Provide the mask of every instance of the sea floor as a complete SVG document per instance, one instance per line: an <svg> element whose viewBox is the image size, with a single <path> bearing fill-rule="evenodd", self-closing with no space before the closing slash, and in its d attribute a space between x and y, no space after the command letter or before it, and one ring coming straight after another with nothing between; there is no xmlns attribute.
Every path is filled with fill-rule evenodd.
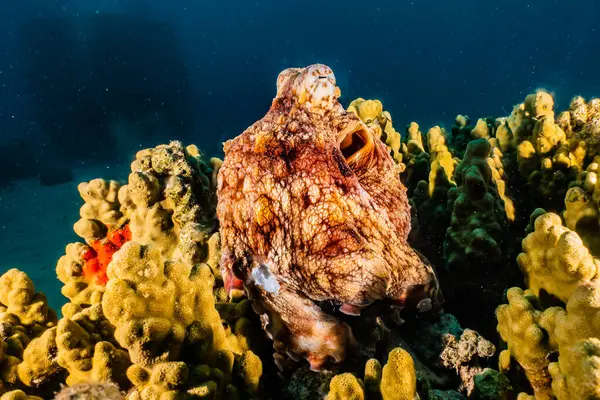
<svg viewBox="0 0 600 400"><path fill-rule="evenodd" d="M50 306L60 314L60 309L67 300L60 292L62 284L58 279L55 271L57 262L64 253L66 245L71 242L82 241L73 231L73 225L79 218L79 209L83 203L77 189L78 184L83 181L88 181L97 177L127 181L128 168L112 168L108 170L104 168L83 169L74 171L74 180L64 184L49 186L40 186L37 178L15 181L11 188L0 189L0 250L2 254L0 258L0 275L12 268L17 268L27 273L34 283L37 290L46 294Z"/></svg>

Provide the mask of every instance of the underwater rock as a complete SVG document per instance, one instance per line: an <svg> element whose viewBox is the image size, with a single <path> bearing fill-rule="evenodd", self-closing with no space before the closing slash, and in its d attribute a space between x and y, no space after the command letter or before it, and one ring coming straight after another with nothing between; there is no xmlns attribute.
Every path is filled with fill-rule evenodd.
<svg viewBox="0 0 600 400"><path fill-rule="evenodd" d="M435 389L428 392L428 400L466 400L465 396L458 392L453 390L442 391L442 390Z"/></svg>
<svg viewBox="0 0 600 400"><path fill-rule="evenodd" d="M461 380L459 390L464 391L469 395L473 392L474 385L474 377L478 374L483 371L479 361L493 356L495 352L495 348L493 344L483 338L476 332L470 329L465 329L458 341L455 336L448 334L444 336L445 347L440 355L441 364L447 368L451 368L457 371Z"/></svg>
<svg viewBox="0 0 600 400"><path fill-rule="evenodd" d="M474 376L474 389L470 398L476 400L508 400L514 398L514 394L510 382L506 376L499 372L490 368L486 368L481 372Z"/></svg>
<svg viewBox="0 0 600 400"><path fill-rule="evenodd" d="M125 399L125 394L120 391L117 385L110 383L81 383L76 385L63 387L55 396L53 400L118 400Z"/></svg>

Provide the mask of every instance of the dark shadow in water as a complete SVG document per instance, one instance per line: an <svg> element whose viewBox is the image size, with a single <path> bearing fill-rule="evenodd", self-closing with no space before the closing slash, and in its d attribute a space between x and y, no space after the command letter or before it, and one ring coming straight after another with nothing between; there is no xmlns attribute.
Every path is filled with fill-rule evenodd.
<svg viewBox="0 0 600 400"><path fill-rule="evenodd" d="M25 178L32 176L31 168L37 163L33 150L33 145L22 138L12 138L8 140L4 139L0 142L0 170L3 171L0 175L0 190L10 187L14 179Z"/></svg>
<svg viewBox="0 0 600 400"><path fill-rule="evenodd" d="M167 23L125 15L100 14L68 18L35 18L20 26L21 68L29 91L31 114L36 121L41 135L38 142L29 144L38 148L39 162L31 167L30 176L35 176L49 164L62 160L69 166L119 162L127 162L137 150L174 138L184 139L193 132L194 104L188 82L188 72L179 49L177 32Z"/></svg>

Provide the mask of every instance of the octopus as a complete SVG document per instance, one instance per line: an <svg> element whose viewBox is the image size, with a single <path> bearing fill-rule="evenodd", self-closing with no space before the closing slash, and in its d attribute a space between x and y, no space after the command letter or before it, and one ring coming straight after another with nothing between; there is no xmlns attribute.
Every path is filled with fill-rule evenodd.
<svg viewBox="0 0 600 400"><path fill-rule="evenodd" d="M407 243L410 226L410 210L406 190L400 180L397 167L381 140L354 114L345 110L338 100L341 94L333 72L328 66L317 64L302 68L287 68L278 75L276 95L267 114L236 137L224 143L225 156L217 177L217 213L222 244L220 268L227 290L246 290L267 334L273 341L275 363L279 366L288 361L307 360L312 370L318 371L342 362L357 343L350 326L335 315L339 312L358 317L363 308L379 300L390 302L390 306L424 312L441 306L442 298L435 270L427 260ZM334 312L325 312L319 304L334 304Z"/></svg>

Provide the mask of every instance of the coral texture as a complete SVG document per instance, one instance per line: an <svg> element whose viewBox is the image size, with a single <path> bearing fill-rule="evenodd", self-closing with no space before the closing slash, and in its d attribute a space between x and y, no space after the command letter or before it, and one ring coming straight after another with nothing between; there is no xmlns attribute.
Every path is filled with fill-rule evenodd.
<svg viewBox="0 0 600 400"><path fill-rule="evenodd" d="M73 230L84 242L68 244L55 269L66 299L60 320L26 273L13 268L0 275L0 400L79 399L263 399L462 399L575 400L600 398L600 155L600 99L573 98L567 110L555 116L553 95L542 90L528 95L508 116L472 118L458 114L450 131L440 123L425 132L413 121L400 136L381 100L357 98L344 111L332 70L322 65L284 70L277 79L277 94L267 115L225 145L225 162L215 158L206 163L198 147L175 141L137 152L124 182L97 178L77 186L83 203ZM413 313L439 307L442 299L437 276L427 259L442 267L439 277L447 297L445 311Z"/></svg>

